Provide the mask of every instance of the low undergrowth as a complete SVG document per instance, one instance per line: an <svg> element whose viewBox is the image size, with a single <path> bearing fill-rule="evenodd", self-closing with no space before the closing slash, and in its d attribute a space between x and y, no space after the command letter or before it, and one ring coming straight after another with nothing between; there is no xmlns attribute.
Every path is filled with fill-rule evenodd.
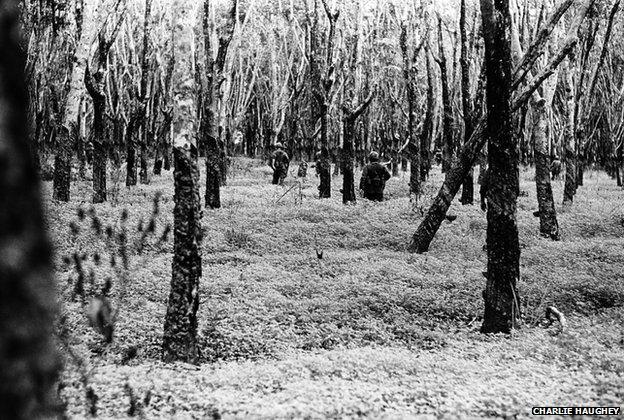
<svg viewBox="0 0 624 420"><path fill-rule="evenodd" d="M482 294L487 257L484 251L486 220L478 205L464 206L455 201L449 211L459 217L453 222L444 221L428 253L414 256L405 250L442 178L435 170L419 203L412 203L407 193L408 173L389 180L386 201L378 204L361 200L354 206L343 206L339 194L341 178L334 178L331 200L316 200L318 180L311 175L299 190L291 176L283 187L270 185L269 171L249 159L234 160L235 172L222 192L223 209L204 212L203 270L199 324L203 366L198 369L160 365L160 343L171 275L171 238L158 242L163 228L172 224L173 194L170 174L154 177L151 184L117 191L119 206L107 203L92 207L103 228L119 226L120 213L128 220L129 261L123 301L115 297L120 273L110 264L105 237L69 231L80 209L89 209L90 185L74 182L70 204L47 202L50 228L57 248L57 272L72 349L94 369L91 377L101 413L116 417L127 412L117 397L141 399L149 389L151 400L135 406L152 416L168 417L173 409L201 418L205 413L258 417L373 415L381 413L471 416L526 415L526 404L621 402L624 343L621 327L624 299L624 193L602 173L589 173L572 209L557 208L563 239L556 243L540 237L531 169L522 171L518 221L522 252L519 291L523 307L524 327L512 338L491 338L478 334L483 309ZM94 295L108 277L112 280L111 305L118 313L113 342L109 344L90 327L84 314L84 304L72 298L76 271L62 256L101 256L94 273ZM71 414L86 412L80 384L71 381L76 369L67 370L65 392ZM544 327L544 308L554 305L569 318L568 330ZM152 213L149 205L159 193L158 234L137 250ZM478 383L490 372L493 360L503 371L488 389ZM561 201L562 181L553 182L557 201ZM553 385L555 373L568 378ZM234 398L232 388L245 397Z"/></svg>

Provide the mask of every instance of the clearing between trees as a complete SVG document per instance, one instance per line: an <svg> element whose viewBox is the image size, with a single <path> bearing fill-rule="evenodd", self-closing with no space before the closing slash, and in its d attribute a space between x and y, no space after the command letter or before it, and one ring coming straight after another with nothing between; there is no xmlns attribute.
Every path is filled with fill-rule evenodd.
<svg viewBox="0 0 624 420"><path fill-rule="evenodd" d="M572 210L566 211L557 205L562 236L558 243L539 236L533 168L521 169L518 220L521 250L521 278L518 284L524 325L510 336L479 334L483 314L486 220L478 205L464 206L455 200L448 213L458 216L454 222L445 221L426 254L410 254L405 249L443 178L436 166L418 207L408 201L409 172L389 180L384 203L360 201L355 205L343 206L336 181L331 200L316 199L318 179L311 175L301 188L291 173L284 186L270 185L271 170L259 161L235 157L227 186L222 188L222 210L203 212L202 274L198 317L202 365L162 364L161 342L171 276L172 244L157 238L173 218L173 185L170 172L136 188L114 187L109 202L93 206L101 231L121 225L123 209L127 209L128 276L118 276L118 261L112 268L104 233L98 237L91 219L90 181L75 181L69 204L46 199L48 220L57 251L57 277L75 360L87 363L84 367L66 366L61 395L68 399L68 414L82 417L94 408L101 417L117 418L143 413L147 418L264 417L425 416L451 418L484 417L528 417L532 406L561 405L621 406L624 387L624 279L624 191L602 172L588 171ZM81 256L85 273L93 270L93 280L85 279L85 294L103 287L107 277L113 279L110 297L119 308L112 344L107 344L86 322L80 296L75 296L76 268L62 260L76 252ZM562 331L557 321L548 327L544 312L552 305L565 314L568 326ZM140 239L150 228L152 209L147 204L160 193L159 210L154 218L154 241ZM553 181L554 197L562 197L564 180ZM85 376L97 399L85 401ZM45 183L43 197L50 197L51 183ZM71 234L71 228L83 229L79 235Z"/></svg>

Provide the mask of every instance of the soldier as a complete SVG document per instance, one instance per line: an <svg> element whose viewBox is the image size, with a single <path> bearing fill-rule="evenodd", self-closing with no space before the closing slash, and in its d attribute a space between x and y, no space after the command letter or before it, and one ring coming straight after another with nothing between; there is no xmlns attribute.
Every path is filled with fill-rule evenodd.
<svg viewBox="0 0 624 420"><path fill-rule="evenodd" d="M372 151L369 156L369 164L366 165L363 170L360 182L359 189L363 191L364 198L375 201L383 201L383 194L386 182L391 176L391 175L387 168L379 162L379 153Z"/></svg>
<svg viewBox="0 0 624 420"><path fill-rule="evenodd" d="M275 185L282 185L284 180L287 176L290 160L289 156L283 149L283 145L279 142L274 145L276 149L273 153L271 159L270 166L273 170L273 178L272 183Z"/></svg>
<svg viewBox="0 0 624 420"><path fill-rule="evenodd" d="M554 155L552 161L551 160L550 170L552 175L552 179L554 180L560 178L561 168L562 170L562 164L557 155Z"/></svg>

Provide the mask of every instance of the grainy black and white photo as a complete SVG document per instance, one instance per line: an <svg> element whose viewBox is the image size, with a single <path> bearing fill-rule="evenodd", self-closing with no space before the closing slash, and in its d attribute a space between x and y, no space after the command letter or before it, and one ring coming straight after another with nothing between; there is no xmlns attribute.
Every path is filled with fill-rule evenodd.
<svg viewBox="0 0 624 420"><path fill-rule="evenodd" d="M0 420L61 419L439 419L624 418L624 4L611 0L0 0Z"/></svg>

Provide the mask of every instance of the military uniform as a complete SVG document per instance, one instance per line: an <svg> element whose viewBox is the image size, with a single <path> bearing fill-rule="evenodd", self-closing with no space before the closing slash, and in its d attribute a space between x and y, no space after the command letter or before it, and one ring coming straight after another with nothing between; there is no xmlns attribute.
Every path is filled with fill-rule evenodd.
<svg viewBox="0 0 624 420"><path fill-rule="evenodd" d="M364 167L359 186L360 190L363 190L364 198L375 201L383 201L383 194L386 182L392 176L386 167L378 162L373 161Z"/></svg>
<svg viewBox="0 0 624 420"><path fill-rule="evenodd" d="M560 160L556 157L554 157L551 163L550 168L553 180L561 178L560 177L560 176L562 168L562 164Z"/></svg>
<svg viewBox="0 0 624 420"><path fill-rule="evenodd" d="M276 185L282 185L287 175L290 161L289 155L280 148L279 148L272 154L272 162L271 166L273 170L273 178L272 183Z"/></svg>

